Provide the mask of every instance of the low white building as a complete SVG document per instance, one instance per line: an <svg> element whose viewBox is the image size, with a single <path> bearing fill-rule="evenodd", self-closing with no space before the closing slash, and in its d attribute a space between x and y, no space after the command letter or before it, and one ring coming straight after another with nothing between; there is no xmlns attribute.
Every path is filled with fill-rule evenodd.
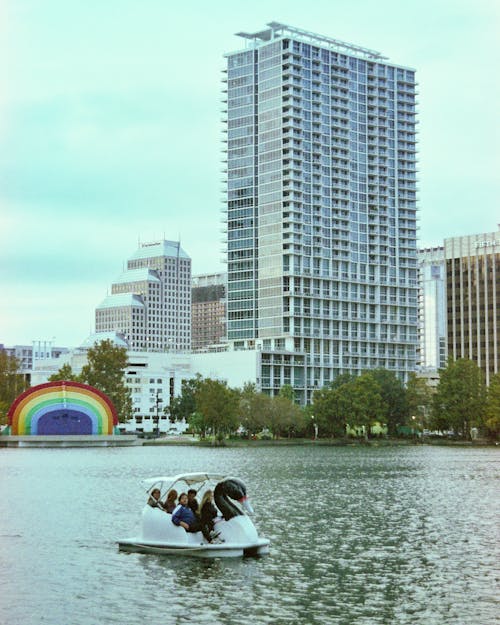
<svg viewBox="0 0 500 625"><path fill-rule="evenodd" d="M182 434L188 427L184 421L172 423L164 411L175 395L180 395L182 380L191 377L190 366L190 357L189 353L128 351L129 360L125 374L126 385L131 389L132 408L133 412L131 419L122 425L124 431L131 432ZM33 385L44 383L65 364L69 364L74 374L79 374L87 361L87 350L98 341L109 339L119 346L129 347L123 336L112 332L92 334L80 347L58 357L35 363L31 378Z"/></svg>

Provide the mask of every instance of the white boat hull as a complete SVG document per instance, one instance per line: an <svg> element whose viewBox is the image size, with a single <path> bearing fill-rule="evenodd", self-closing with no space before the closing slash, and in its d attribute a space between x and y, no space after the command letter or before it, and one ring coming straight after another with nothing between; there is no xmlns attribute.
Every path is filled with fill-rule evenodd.
<svg viewBox="0 0 500 625"><path fill-rule="evenodd" d="M208 544L190 547L180 547L175 545L171 545L147 543L142 543L131 539L117 542L121 551L151 554L170 555L180 555L184 557L200 557L207 558L257 556L265 555L269 553L269 540L265 539L260 539L259 544L245 545Z"/></svg>
<svg viewBox="0 0 500 625"><path fill-rule="evenodd" d="M160 510L146 505L142 514L142 535L117 541L121 551L175 555L210 558L222 557L260 556L269 553L269 540L258 536L255 526L247 515L241 515L234 517L228 521L222 520L216 523L215 528L219 535L218 539L224 542L208 543L201 532L191 533L186 532L182 527L176 526L171 522L171 515Z"/></svg>

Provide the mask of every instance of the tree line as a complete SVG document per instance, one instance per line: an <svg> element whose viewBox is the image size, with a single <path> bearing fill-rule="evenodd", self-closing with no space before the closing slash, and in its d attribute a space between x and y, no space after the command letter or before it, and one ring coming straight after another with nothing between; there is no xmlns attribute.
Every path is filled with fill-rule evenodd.
<svg viewBox="0 0 500 625"><path fill-rule="evenodd" d="M209 434L220 439L238 432L251 438L267 431L273 438L310 436L316 429L320 437L343 437L347 434L371 437L374 424L382 424L390 436L434 430L453 433L464 439L470 438L472 427L487 437L498 439L500 432L500 373L493 375L487 389L482 371L472 360L461 359L449 362L440 372L439 384L434 389L423 378L411 373L406 387L391 371L380 369L367 371L358 376L342 374L329 384L314 391L311 405L300 407L295 403L293 387L284 385L275 398L259 392L254 384L248 383L241 388L232 388L224 381L198 376L182 381L181 394L173 399L165 411L172 421L185 419L191 429L202 437ZM67 363L48 381L73 380L94 386L109 396L116 408L121 423L132 417L131 393L125 382L127 350L105 339L88 350L86 364L76 376ZM0 349L0 423L5 423L7 411L14 400L28 385L19 371L19 361Z"/></svg>
<svg viewBox="0 0 500 625"><path fill-rule="evenodd" d="M485 384L482 370L472 361L463 359L450 362L446 368L440 371L440 381L434 389L426 380L412 373L406 386L390 371L383 369L367 371L358 376L342 373L333 382L314 392L311 406L300 407L294 403L294 395L292 386L283 386L276 397L272 397L257 391L255 385L249 383L238 389L231 388L223 381L199 376L182 382L181 394L164 410L172 420L185 419L192 431L203 437L210 433L219 438L240 432L251 438L266 430L275 438L283 436L298 437L310 436L316 427L320 437L336 438L348 435L371 437L378 423L378 432L386 431L388 436L415 435L428 431L449 432L460 438L470 439L472 427L488 438L498 438L500 431L500 374L493 375L489 389Z"/></svg>

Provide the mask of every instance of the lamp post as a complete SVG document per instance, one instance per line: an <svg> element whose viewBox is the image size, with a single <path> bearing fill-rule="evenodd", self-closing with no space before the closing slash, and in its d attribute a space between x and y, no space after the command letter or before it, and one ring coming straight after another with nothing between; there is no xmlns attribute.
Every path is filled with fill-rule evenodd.
<svg viewBox="0 0 500 625"><path fill-rule="evenodd" d="M159 435L159 407L161 402L162 404L162 401L160 397L160 389L157 389L156 394L156 408L155 427L155 431L154 433L157 438Z"/></svg>
<svg viewBox="0 0 500 625"><path fill-rule="evenodd" d="M419 405L418 407L420 411L421 415L421 421L422 439L423 441L424 435L424 430L428 427L427 424L427 405Z"/></svg>
<svg viewBox="0 0 500 625"><path fill-rule="evenodd" d="M311 415L312 423L313 423L314 435L314 440L317 440L318 432L318 426L315 420L315 419L314 415Z"/></svg>
<svg viewBox="0 0 500 625"><path fill-rule="evenodd" d="M416 420L416 416L414 415L411 416L412 422L412 430L414 439L417 440Z"/></svg>

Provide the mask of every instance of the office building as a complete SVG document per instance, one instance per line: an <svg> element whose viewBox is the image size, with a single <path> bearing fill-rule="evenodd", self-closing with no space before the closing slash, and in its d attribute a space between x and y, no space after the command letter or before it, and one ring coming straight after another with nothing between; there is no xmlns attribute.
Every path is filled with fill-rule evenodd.
<svg viewBox="0 0 500 625"><path fill-rule="evenodd" d="M225 295L227 275L223 272L218 273L194 275L192 281L191 336L191 343L193 351L211 348L215 349L226 341L226 300Z"/></svg>
<svg viewBox="0 0 500 625"><path fill-rule="evenodd" d="M19 369L22 374L26 376L28 381L30 380L30 373L34 366L38 361L42 361L53 358L57 358L62 355L71 351L66 347L57 347L52 340L36 340L30 345L22 345L6 346L0 343L0 350L5 351L8 356L17 358L19 365Z"/></svg>
<svg viewBox="0 0 500 625"><path fill-rule="evenodd" d="M475 361L484 371L487 385L492 375L499 372L500 330L500 228L497 232L486 233L445 239L444 248L446 265L448 346L449 358L467 358Z"/></svg>
<svg viewBox="0 0 500 625"><path fill-rule="evenodd" d="M124 335L131 349L151 351L188 350L191 345L191 260L178 242L164 240L158 242L142 243L137 250L128 260L126 269L111 286L111 294L106 297L96 309L96 332L114 331Z"/></svg>
<svg viewBox="0 0 500 625"><path fill-rule="evenodd" d="M419 346L417 362L420 371L435 371L446 366L447 356L446 327L446 290L444 248L440 247L426 248L418 251L419 300L418 304L419 322L418 328Z"/></svg>
<svg viewBox="0 0 500 625"><path fill-rule="evenodd" d="M227 54L223 90L226 106L224 156L226 175L224 219L227 225L227 338L233 349L257 349L261 351L260 389L273 394L284 384L293 384L299 402L309 402L314 389L330 382L342 371L357 374L367 369L385 366L404 381L416 365L417 329L416 189L416 95L415 70L390 63L381 53L272 21L263 31L237 34L245 41L245 48Z"/></svg>

